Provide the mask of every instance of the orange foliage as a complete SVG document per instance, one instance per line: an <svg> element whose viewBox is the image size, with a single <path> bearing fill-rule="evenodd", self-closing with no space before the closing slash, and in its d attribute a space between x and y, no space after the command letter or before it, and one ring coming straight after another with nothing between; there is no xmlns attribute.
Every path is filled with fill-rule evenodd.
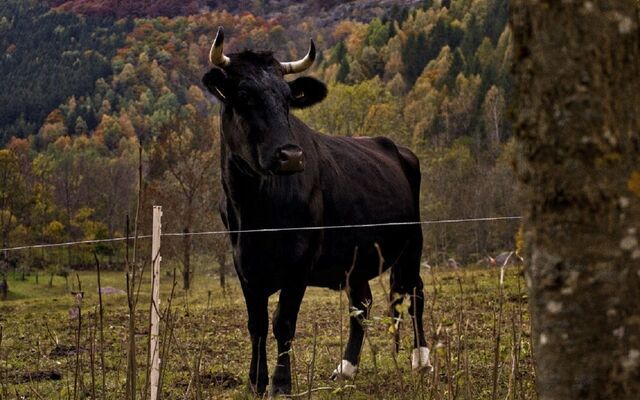
<svg viewBox="0 0 640 400"><path fill-rule="evenodd" d="M15 154L24 155L24 156L28 155L29 151L29 143L27 139L23 139L16 137L12 137L8 144L7 143L6 148Z"/></svg>
<svg viewBox="0 0 640 400"><path fill-rule="evenodd" d="M49 124L64 123L65 119L63 114L59 109L55 109L51 112L50 112L45 121L45 124Z"/></svg>

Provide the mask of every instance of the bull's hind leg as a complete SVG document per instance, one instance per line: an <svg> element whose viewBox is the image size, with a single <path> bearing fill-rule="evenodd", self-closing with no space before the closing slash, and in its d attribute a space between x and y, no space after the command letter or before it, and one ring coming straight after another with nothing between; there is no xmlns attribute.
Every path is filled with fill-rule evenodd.
<svg viewBox="0 0 640 400"><path fill-rule="evenodd" d="M350 312L350 331L348 340L343 359L336 369L333 372L331 378L335 379L339 377L353 378L357 369L364 337L364 328L363 321L367 319L369 315L369 311L372 301L372 293L368 282L366 281L354 285L348 289Z"/></svg>
<svg viewBox="0 0 640 400"><path fill-rule="evenodd" d="M409 296L410 300L409 314L412 320L414 339L411 361L413 370L418 370L424 368L431 368L429 357L429 351L425 338L423 321L424 303L424 287L423 282L420 276L420 259L422 247L421 233L420 240L415 240L409 244L401 257L391 269L391 310L394 317L399 316L397 304L401 303L404 295ZM399 346L398 341L395 346Z"/></svg>

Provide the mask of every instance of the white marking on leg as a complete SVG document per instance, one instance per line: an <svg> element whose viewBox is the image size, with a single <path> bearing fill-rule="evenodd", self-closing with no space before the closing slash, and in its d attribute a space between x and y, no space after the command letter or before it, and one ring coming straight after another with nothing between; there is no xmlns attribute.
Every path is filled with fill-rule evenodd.
<svg viewBox="0 0 640 400"><path fill-rule="evenodd" d="M426 347L418 347L420 348L415 348L412 352L411 360L412 370L416 371L423 369L428 369L430 372L433 368L429 358L430 350Z"/></svg>
<svg viewBox="0 0 640 400"><path fill-rule="evenodd" d="M354 377L357 370L357 367L347 360L343 359L336 369L332 372L331 379L334 380L340 378L352 379Z"/></svg>

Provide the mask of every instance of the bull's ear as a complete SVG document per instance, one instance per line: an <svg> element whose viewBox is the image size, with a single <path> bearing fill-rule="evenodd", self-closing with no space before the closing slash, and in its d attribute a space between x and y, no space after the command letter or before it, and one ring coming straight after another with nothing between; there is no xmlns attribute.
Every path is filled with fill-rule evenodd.
<svg viewBox="0 0 640 400"><path fill-rule="evenodd" d="M221 68L215 67L208 72L202 77L202 82L206 88L222 102L226 103L231 93L230 84L229 80L225 72Z"/></svg>
<svg viewBox="0 0 640 400"><path fill-rule="evenodd" d="M313 105L323 100L327 94L327 87L323 82L311 77L300 77L291 82L288 82L291 92L292 97L291 104L291 108L305 108Z"/></svg>

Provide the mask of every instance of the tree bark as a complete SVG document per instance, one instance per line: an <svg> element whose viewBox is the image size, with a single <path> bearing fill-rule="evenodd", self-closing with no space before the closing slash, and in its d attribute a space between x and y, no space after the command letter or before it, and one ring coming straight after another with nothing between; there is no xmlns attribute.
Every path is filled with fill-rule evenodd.
<svg viewBox="0 0 640 400"><path fill-rule="evenodd" d="M191 251L191 239L189 227L185 227L183 231L184 235L183 240L183 290L190 290L191 274L191 265L190 261Z"/></svg>
<svg viewBox="0 0 640 400"><path fill-rule="evenodd" d="M6 279L6 276L3 275L1 280L0 281L0 300L4 301L8 298L8 294L9 290L8 283Z"/></svg>
<svg viewBox="0 0 640 400"><path fill-rule="evenodd" d="M6 255L0 255L0 300L5 301L8 296L9 288L7 280L7 276L9 269L8 263L6 260Z"/></svg>
<svg viewBox="0 0 640 400"><path fill-rule="evenodd" d="M514 0L511 4L511 25L514 33L515 129L519 150L517 172L526 194L525 240L528 258L527 276L533 332L532 340L535 354L537 387L540 399L640 399L640 180L640 56L639 3L635 0L601 1Z"/></svg>
<svg viewBox="0 0 640 400"><path fill-rule="evenodd" d="M216 254L219 265L219 280L220 286L224 293L225 290L226 292L226 269L227 271L226 262L226 255L223 249L218 249L218 253Z"/></svg>

